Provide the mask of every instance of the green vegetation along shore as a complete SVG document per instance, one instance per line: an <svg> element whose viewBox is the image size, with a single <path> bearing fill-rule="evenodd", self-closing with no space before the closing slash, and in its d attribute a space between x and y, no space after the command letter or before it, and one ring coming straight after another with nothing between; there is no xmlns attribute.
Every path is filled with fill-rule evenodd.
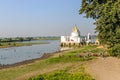
<svg viewBox="0 0 120 80"><path fill-rule="evenodd" d="M48 44L48 42L4 42L6 43L1 43L0 46L0 48L4 48L13 47L26 46L30 46L40 44Z"/></svg>
<svg viewBox="0 0 120 80"><path fill-rule="evenodd" d="M59 37L16 37L12 38L0 38L0 43L9 42L20 42L27 41L40 40L59 40L61 38Z"/></svg>
<svg viewBox="0 0 120 80"><path fill-rule="evenodd" d="M37 60L32 63L26 64L19 66L1 69L0 72L0 79L3 80L34 80L62 80L60 79L65 80L94 80L86 71L85 63L93 59L96 59L96 55L95 56L83 57L82 57L77 54L85 54L89 53L93 54L98 54L100 53L102 49L96 48L98 47L94 45L90 45L88 46L84 46L80 48L78 48L71 50L60 52L58 52L49 57L45 59L39 60Z"/></svg>
<svg viewBox="0 0 120 80"><path fill-rule="evenodd" d="M1 38L0 41L0 48L5 48L12 47L25 46L29 46L39 44L47 44L47 42L42 41L44 42L36 42L35 41L36 40L59 40L59 37L16 37L14 38ZM34 41L35 42L33 42L30 41Z"/></svg>

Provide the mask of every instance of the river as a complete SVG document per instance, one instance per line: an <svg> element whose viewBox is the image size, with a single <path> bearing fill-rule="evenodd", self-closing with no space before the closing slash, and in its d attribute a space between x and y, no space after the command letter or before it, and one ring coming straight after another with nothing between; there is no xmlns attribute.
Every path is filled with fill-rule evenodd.
<svg viewBox="0 0 120 80"><path fill-rule="evenodd" d="M50 44L42 44L38 45L26 46L17 47L5 48L1 48L0 51L0 64L3 65L12 64L20 62L27 60L35 59L38 58L43 57L41 56L45 53L52 53L58 51L60 51L60 41L58 40L40 40L40 42L47 42Z"/></svg>

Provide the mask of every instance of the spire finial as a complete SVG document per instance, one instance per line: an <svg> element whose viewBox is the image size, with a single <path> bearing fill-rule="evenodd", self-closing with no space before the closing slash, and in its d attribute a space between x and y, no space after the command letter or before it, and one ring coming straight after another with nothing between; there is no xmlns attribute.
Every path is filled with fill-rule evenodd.
<svg viewBox="0 0 120 80"><path fill-rule="evenodd" d="M76 23L73 29L73 32L77 32L77 30Z"/></svg>

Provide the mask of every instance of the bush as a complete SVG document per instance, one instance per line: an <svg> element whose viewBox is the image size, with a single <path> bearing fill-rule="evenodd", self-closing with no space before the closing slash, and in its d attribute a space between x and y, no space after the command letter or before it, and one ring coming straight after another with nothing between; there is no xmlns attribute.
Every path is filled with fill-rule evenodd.
<svg viewBox="0 0 120 80"><path fill-rule="evenodd" d="M0 45L1 46L2 46L1 42Z"/></svg>
<svg viewBox="0 0 120 80"><path fill-rule="evenodd" d="M62 71L58 71L46 74L41 75L27 79L30 80L94 80L91 76L85 73L69 73L64 70L60 70Z"/></svg>
<svg viewBox="0 0 120 80"><path fill-rule="evenodd" d="M114 46L110 48L110 52L111 56L115 56L118 57L119 56L120 58L120 44L115 44Z"/></svg>

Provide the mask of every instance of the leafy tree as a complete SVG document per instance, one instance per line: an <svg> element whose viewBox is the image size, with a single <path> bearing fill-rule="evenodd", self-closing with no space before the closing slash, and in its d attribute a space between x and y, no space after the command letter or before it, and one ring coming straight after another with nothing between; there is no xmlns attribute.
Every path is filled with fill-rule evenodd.
<svg viewBox="0 0 120 80"><path fill-rule="evenodd" d="M20 37L19 40L21 42L25 41L24 40L24 38Z"/></svg>
<svg viewBox="0 0 120 80"><path fill-rule="evenodd" d="M29 41L33 40L33 37L27 37L26 39Z"/></svg>
<svg viewBox="0 0 120 80"><path fill-rule="evenodd" d="M95 23L94 23L96 26L96 32L100 33L98 35L98 37L99 39L102 44L106 44L109 45L110 50L115 50L110 52L112 52L112 54L115 54L117 50L118 53L120 49L120 48L116 48L116 43L118 47L120 44L120 0L82 0L82 5L80 10L79 11L80 14L85 13L85 17L87 18L91 18L95 19ZM120 53L118 54L119 56L120 54Z"/></svg>

